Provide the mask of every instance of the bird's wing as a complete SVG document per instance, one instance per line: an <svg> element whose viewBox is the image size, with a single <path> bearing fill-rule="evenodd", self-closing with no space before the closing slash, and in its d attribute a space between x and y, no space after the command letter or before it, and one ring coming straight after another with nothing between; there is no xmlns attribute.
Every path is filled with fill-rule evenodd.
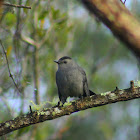
<svg viewBox="0 0 140 140"><path fill-rule="evenodd" d="M59 81L58 72L56 72L56 81L58 92L59 98L61 102L61 98L62 96L59 89L60 85L59 87Z"/></svg>
<svg viewBox="0 0 140 140"><path fill-rule="evenodd" d="M82 96L86 96L84 97L89 96L90 96L89 89L88 88L88 84L85 71L79 66L78 68L82 75L83 79L83 91L84 95Z"/></svg>

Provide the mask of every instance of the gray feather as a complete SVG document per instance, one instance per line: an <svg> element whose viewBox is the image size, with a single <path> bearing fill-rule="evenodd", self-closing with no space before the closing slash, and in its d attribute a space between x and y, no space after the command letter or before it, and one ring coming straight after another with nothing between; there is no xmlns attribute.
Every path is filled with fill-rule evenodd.
<svg viewBox="0 0 140 140"><path fill-rule="evenodd" d="M56 82L58 90L58 93L60 101L64 104L66 101L67 97L82 97L90 96L91 92L88 88L88 84L85 71L79 66L69 57L66 56L61 58L57 61L55 61L58 65L58 69L56 73Z"/></svg>

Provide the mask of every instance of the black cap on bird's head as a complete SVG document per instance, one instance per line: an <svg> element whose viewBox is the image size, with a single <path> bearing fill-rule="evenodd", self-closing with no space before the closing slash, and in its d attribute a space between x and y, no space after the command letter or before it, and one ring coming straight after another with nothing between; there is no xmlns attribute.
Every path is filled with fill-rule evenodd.
<svg viewBox="0 0 140 140"><path fill-rule="evenodd" d="M54 60L54 62L58 64L62 63L66 63L66 61L64 60L72 59L68 56L64 56L62 57L58 60Z"/></svg>
<svg viewBox="0 0 140 140"><path fill-rule="evenodd" d="M72 59L68 56L65 56L61 58L58 60L62 60L60 61L67 59Z"/></svg>

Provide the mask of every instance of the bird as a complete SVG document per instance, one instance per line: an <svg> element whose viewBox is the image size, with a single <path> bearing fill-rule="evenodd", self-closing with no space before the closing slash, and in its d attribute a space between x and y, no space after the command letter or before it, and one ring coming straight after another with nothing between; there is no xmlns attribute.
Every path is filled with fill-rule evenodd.
<svg viewBox="0 0 140 140"><path fill-rule="evenodd" d="M90 90L89 91L88 84L85 71L70 57L68 56L63 56L58 60L54 60L54 62L58 64L58 69L56 73L56 85L57 85L59 100L58 105L59 107L60 103L61 101L63 106L64 102L65 103L68 97L78 97L82 99L85 97L93 95L97 95L95 93Z"/></svg>

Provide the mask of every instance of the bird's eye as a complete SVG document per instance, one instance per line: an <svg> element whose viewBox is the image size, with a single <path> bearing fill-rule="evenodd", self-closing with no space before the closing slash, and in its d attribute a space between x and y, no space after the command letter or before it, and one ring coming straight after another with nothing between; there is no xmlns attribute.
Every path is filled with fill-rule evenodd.
<svg viewBox="0 0 140 140"><path fill-rule="evenodd" d="M64 61L65 65L67 62L68 61Z"/></svg>

